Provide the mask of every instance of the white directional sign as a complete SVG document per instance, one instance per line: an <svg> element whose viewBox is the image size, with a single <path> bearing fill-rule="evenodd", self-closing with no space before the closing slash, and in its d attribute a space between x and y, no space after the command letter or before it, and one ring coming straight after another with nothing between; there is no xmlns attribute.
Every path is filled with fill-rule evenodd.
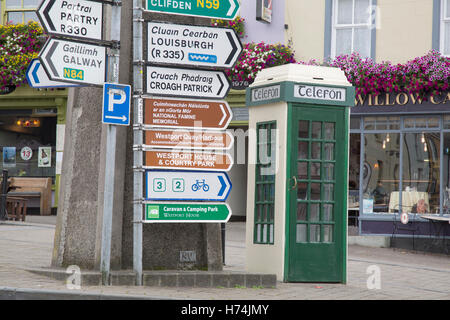
<svg viewBox="0 0 450 320"><path fill-rule="evenodd" d="M197 26L168 24L164 23L148 23L148 61L154 63L165 63L226 68L231 68L237 60L242 50L242 46L238 37L233 29Z"/></svg>
<svg viewBox="0 0 450 320"><path fill-rule="evenodd" d="M167 200L212 201L225 201L231 190L231 182L228 176L225 172L186 171L146 171L146 178L147 185L146 192L146 200Z"/></svg>
<svg viewBox="0 0 450 320"><path fill-rule="evenodd" d="M51 80L77 83L83 84L104 85L106 74L106 47L98 46L80 42L76 42L50 38L41 51L39 56L40 60Z"/></svg>
<svg viewBox="0 0 450 320"><path fill-rule="evenodd" d="M102 36L103 6L102 3L82 0L45 0L40 3L37 13L47 33L51 34L82 38L86 39L101 40Z"/></svg>
<svg viewBox="0 0 450 320"><path fill-rule="evenodd" d="M35 88L55 88L72 87L81 86L79 85L56 81L50 80L41 63L38 59L33 59L30 64L27 70L26 75L27 80L30 87Z"/></svg>
<svg viewBox="0 0 450 320"><path fill-rule="evenodd" d="M150 66L147 69L147 94L163 96L180 96L189 97L212 98L222 99L226 96L230 88L230 84L227 77L224 72L218 71L211 71L188 69L170 68Z"/></svg>

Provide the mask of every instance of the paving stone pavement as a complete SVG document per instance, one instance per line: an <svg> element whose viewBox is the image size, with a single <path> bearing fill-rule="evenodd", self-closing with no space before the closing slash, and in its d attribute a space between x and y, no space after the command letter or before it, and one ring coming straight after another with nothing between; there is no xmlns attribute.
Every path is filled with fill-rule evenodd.
<svg viewBox="0 0 450 320"><path fill-rule="evenodd" d="M159 299L228 300L346 300L404 300L411 299L430 300L434 299L450 300L450 257L445 255L427 254L396 249L348 246L348 284L310 283L278 283L276 288L192 288L112 286L84 286L79 290L69 290L63 282L28 272L27 268L50 267L53 246L54 225L35 223L40 220L36 217L32 223L0 223L0 287L17 288L34 290L38 289L62 292L75 292L79 294L96 294L125 296L136 296ZM226 243L226 264L223 270L238 271L245 271L245 224L241 222L231 222L227 224ZM379 288L368 289L368 279L372 277L374 270L380 274ZM377 283L369 282L372 288Z"/></svg>

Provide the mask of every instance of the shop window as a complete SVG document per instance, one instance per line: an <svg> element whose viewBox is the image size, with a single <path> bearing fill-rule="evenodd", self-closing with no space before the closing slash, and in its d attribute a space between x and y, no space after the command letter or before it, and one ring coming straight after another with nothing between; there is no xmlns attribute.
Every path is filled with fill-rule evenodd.
<svg viewBox="0 0 450 320"><path fill-rule="evenodd" d="M398 205L391 200L392 195L399 191L400 176L399 163L400 137L400 133L368 133L364 135L364 143L365 147L364 162L362 170L363 177L362 178L363 183L362 187L363 191L363 213L383 213L392 212L398 209Z"/></svg>
<svg viewBox="0 0 450 320"><path fill-rule="evenodd" d="M440 136L439 132L433 133L405 133L403 147L403 178L402 209L403 212L425 213L434 213L439 211L440 195Z"/></svg>
<svg viewBox="0 0 450 320"><path fill-rule="evenodd" d="M276 122L257 123L257 152L256 175L255 200L254 239L254 243L265 244L274 244L274 218L275 196L275 163L276 131Z"/></svg>
<svg viewBox="0 0 450 320"><path fill-rule="evenodd" d="M444 129L450 129L450 115L445 115L443 121Z"/></svg>
<svg viewBox="0 0 450 320"><path fill-rule="evenodd" d="M417 128L415 129L435 128L439 128L439 117L413 117L409 118L405 118L404 121L404 126L406 129Z"/></svg>
<svg viewBox="0 0 450 320"><path fill-rule="evenodd" d="M366 117L364 120L364 129L367 130L399 130L400 128L400 117Z"/></svg>
<svg viewBox="0 0 450 320"><path fill-rule="evenodd" d="M446 214L450 214L450 133L446 132L444 133L443 154L443 162L442 160L443 172L442 182L443 184L443 212Z"/></svg>
<svg viewBox="0 0 450 320"><path fill-rule="evenodd" d="M371 41L373 25L372 0L334 0L333 5L334 11L332 37L332 57L346 54L350 54L353 52L357 52L363 57L371 57Z"/></svg>
<svg viewBox="0 0 450 320"><path fill-rule="evenodd" d="M10 115L1 115L0 119L0 153L1 157L0 164L0 169L7 169L9 176L34 177L55 177L56 159L56 117L32 117L25 115L16 116Z"/></svg>
<svg viewBox="0 0 450 320"><path fill-rule="evenodd" d="M352 116L354 117L351 117L350 122L350 129L353 130L360 130L360 128L361 118L356 116Z"/></svg>
<svg viewBox="0 0 450 320"><path fill-rule="evenodd" d="M22 23L26 23L31 20L32 21L40 22L35 12L39 4L40 0L6 0L5 3L5 12L4 10L5 21L11 23L15 24Z"/></svg>

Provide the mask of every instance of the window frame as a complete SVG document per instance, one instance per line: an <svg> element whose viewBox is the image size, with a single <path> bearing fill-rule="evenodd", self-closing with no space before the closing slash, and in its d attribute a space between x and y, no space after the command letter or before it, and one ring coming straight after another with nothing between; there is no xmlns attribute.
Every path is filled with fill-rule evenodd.
<svg viewBox="0 0 450 320"><path fill-rule="evenodd" d="M369 54L366 58L374 58L374 44L375 34L374 32L375 28L374 24L375 18L373 14L373 10L370 10L369 14L369 18L367 23L354 23L355 16L354 12L356 0L352 0L352 24L337 24L339 5L340 0L332 0L331 21L331 35L330 54L330 58L333 59L337 56L336 49L337 48L336 41L336 31L339 29L347 29L351 28L352 32L352 36L351 53L354 52L354 30L360 28L366 27L369 31ZM369 0L369 7L374 7L376 4L376 0Z"/></svg>
<svg viewBox="0 0 450 320"><path fill-rule="evenodd" d="M439 25L439 51L443 56L450 57L450 50L447 54L444 52L445 48L445 24L448 23L450 24L450 17L446 18L445 16L447 7L449 5L449 1L447 0L440 0L440 4Z"/></svg>
<svg viewBox="0 0 450 320"><path fill-rule="evenodd" d="M8 14L11 13L22 13L22 21L18 23L26 23L29 21L24 21L25 19L25 13L34 12L36 15L36 19L32 21L34 21L40 24L40 22L37 16L36 12L39 6L39 0L35 8L24 8L24 5L23 0L21 0L21 7L7 8L6 1L7 0L3 0L2 2L1 0L1 4L2 16L1 14L2 20L2 24L5 24L9 22L8 18Z"/></svg>
<svg viewBox="0 0 450 320"><path fill-rule="evenodd" d="M258 122L256 125L257 145L257 149L255 169L255 180L254 213L254 225L253 244L269 245L274 245L275 239L275 194L276 190L275 185L276 173L271 174L272 178L270 179L266 178L270 175L265 175L266 179L260 179L259 170L267 165L260 162L259 153L260 155L260 148L263 144L261 142L259 133L261 129L268 129L267 140L265 144L266 151L269 151L272 159L276 161L272 152L276 149L272 147L276 145L277 141L272 141L272 130L277 130L277 120L271 121ZM272 200L268 199L259 199L258 194L258 186L269 186L269 195L272 189L273 193ZM259 208L266 211L266 219L260 219L259 214ZM260 226L261 237L258 240L258 227ZM270 210L270 206L273 211L273 217L271 217ZM272 161L269 165L275 165ZM267 213L267 207L269 207L269 213ZM265 188L263 188L263 198ZM271 235L271 229L272 231L272 238ZM264 234L264 229L266 233Z"/></svg>

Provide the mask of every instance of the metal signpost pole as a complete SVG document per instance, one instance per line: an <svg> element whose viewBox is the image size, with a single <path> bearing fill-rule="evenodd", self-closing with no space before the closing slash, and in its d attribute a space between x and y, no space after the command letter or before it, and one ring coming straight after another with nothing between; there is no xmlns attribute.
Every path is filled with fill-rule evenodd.
<svg viewBox="0 0 450 320"><path fill-rule="evenodd" d="M133 0L133 82L134 100L133 107L134 121L133 141L134 145L143 145L143 132L140 128L143 121L143 101L142 97L143 91L143 33L142 0ZM142 273L143 269L142 265L143 241L143 226L142 222L143 216L143 206L141 201L143 194L143 173L141 169L143 164L143 151L135 150L133 153L134 162L133 193L134 200L133 209L133 268L136 275L136 285L142 285Z"/></svg>
<svg viewBox="0 0 450 320"><path fill-rule="evenodd" d="M111 242L113 207L114 199L116 147L117 130L115 125L108 124L107 130L106 153L105 178L103 212L102 240L101 255L101 265L102 281L103 285L109 285L111 246ZM121 0L113 0L112 5L112 12L110 21L111 31L111 39L114 43L109 56L108 77L110 82L115 83L119 83L119 56L120 50L118 44L120 40Z"/></svg>

